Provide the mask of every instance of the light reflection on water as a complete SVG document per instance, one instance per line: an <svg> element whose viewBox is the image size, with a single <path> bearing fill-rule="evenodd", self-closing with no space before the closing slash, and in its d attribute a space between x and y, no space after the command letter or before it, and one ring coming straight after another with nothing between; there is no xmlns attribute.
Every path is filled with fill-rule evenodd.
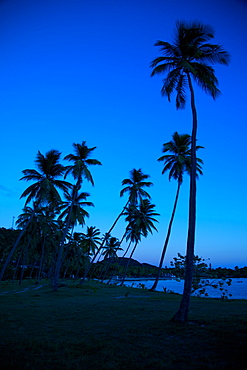
<svg viewBox="0 0 247 370"><path fill-rule="evenodd" d="M231 299L247 299L247 278L232 278L231 286L227 286L226 282L223 287L223 288L227 289L230 294L232 294ZM183 290L184 280L176 281L175 279L169 280L159 280L156 290L159 291L163 291L165 287L166 289L176 293L182 294ZM150 289L155 281L153 280L138 280L134 279L125 281L124 285L129 286L137 287L141 287L140 284L144 284L146 289ZM206 287L206 291L210 298L221 298L221 291L212 287ZM220 281L217 279L208 279L211 281Z"/></svg>

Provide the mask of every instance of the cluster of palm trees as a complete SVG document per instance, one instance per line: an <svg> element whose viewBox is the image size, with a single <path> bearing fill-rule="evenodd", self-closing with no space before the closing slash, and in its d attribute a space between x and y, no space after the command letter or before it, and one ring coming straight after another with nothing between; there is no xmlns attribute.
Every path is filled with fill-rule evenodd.
<svg viewBox="0 0 247 370"><path fill-rule="evenodd" d="M45 156L38 152L36 163L38 170L24 170L22 180L36 181L24 191L21 197L27 197L23 214L19 216L17 223L21 231L3 266L0 276L1 280L16 248L21 239L26 238L23 253L23 262L26 258L28 253L38 234L40 242L40 266L44 265L45 252L49 245L56 245L53 258L53 289L57 290L61 267L65 260L65 256L72 258L73 252L79 260L84 258L85 265L84 272L84 279L92 269L95 261L103 256L110 263L116 259L123 240L125 239L129 244L124 256L132 245L131 259L141 238L156 230L155 223L157 214L146 189L152 185L148 178L141 170L133 169L130 173L130 178L122 181L123 188L120 193L120 197L128 193L127 202L109 230L100 238L100 231L94 227L87 227L87 233L79 235L73 234L73 230L76 224L84 225L88 213L83 207L94 205L87 201L89 194L81 191L83 180L87 180L94 186L93 178L89 169L90 165L102 165L98 160L89 158L95 147L89 149L84 141L82 144L74 144L74 154L69 154L64 159L70 162L69 166L64 166L59 163L61 153L55 150L48 151ZM182 322L187 320L192 285L196 218L196 181L198 174L202 174L202 160L196 157L196 151L203 147L197 146L197 116L193 80L207 93L215 99L219 95L218 82L214 70L211 65L217 63L227 65L229 61L229 55L221 45L212 44L211 41L214 37L214 30L209 26L196 21L190 23L184 22L177 22L175 32L174 43L158 41L155 45L160 47L161 55L151 62L152 76L165 73L161 92L170 102L172 93L176 93L176 109L184 108L186 101L186 90L189 89L193 123L191 136L187 134L181 135L176 132L172 135L172 140L163 145L163 156L157 160L164 162L164 167L162 173L169 171L169 179L175 179L178 185L174 204L160 261L158 274L152 289L156 288L170 237L181 185L185 173L190 174L189 215L189 222L187 242L185 280L183 295L179 310L172 319ZM119 219L124 216L127 224L121 241L110 235ZM74 178L75 184L65 181L68 173ZM100 276L104 276L106 271L102 271ZM64 200L60 199L63 192ZM28 206L33 201L33 207Z"/></svg>
<svg viewBox="0 0 247 370"><path fill-rule="evenodd" d="M23 193L21 197L27 196L23 212L18 218L16 224L21 231L17 240L9 254L1 273L3 275L7 264L10 260L21 239L23 245L18 256L19 264L21 266L20 283L23 277L24 267L28 260L38 267L38 280L42 277L45 270L47 276L52 279L54 291L58 289L58 283L62 266L64 278L71 269L77 278L83 268L83 282L87 276L93 276L97 260L103 259L102 268L97 277L103 280L108 274L110 268L118 259L123 241L127 241L127 247L122 257L130 251L129 257L122 280L123 285L128 270L129 264L141 239L158 228L154 225L157 221L155 217L160 215L155 211L155 207L151 202L151 197L146 189L154 185L148 180L150 176L143 173L141 169L134 169L130 171L130 176L122 181L123 188L120 192L120 197L128 195L127 201L120 213L109 230L100 238L100 230L93 226L87 228L85 233L74 232L74 228L77 224L85 226L85 218L90 215L84 208L94 206L92 202L86 201L90 194L81 191L83 179L87 179L94 186L92 174L89 170L89 165L100 165L101 163L95 159L88 158L95 148L88 148L85 141L80 144L73 144L75 154L66 156L66 160L73 161L73 165L63 167L59 162L61 154L57 151L51 150L44 156L39 151L35 162L39 171L30 169L24 170L22 180L35 181ZM169 172L169 180L173 178L179 182L172 216L155 283L152 289L156 288L158 281L169 239L181 184L185 172L190 173L191 167L190 143L191 139L189 135L180 135L175 131L171 141L163 144L163 152L168 153L157 160L165 162L162 173ZM120 217L125 217L126 226L120 241L111 234ZM70 172L75 180L75 185L64 180ZM202 159L197 159L197 169L200 174ZM27 205L33 201L33 208Z"/></svg>
<svg viewBox="0 0 247 370"><path fill-rule="evenodd" d="M22 193L21 198L27 197L23 212L18 218L16 224L21 231L15 243L9 253L1 270L0 279L4 276L5 270L21 240L23 247L20 251L19 258L22 267L21 276L22 280L25 265L27 261L28 253L32 255L35 260L35 264L39 266L39 279L42 275L45 265L47 275L52 278L53 290L57 290L62 265L66 273L72 260L74 269L77 263L77 277L81 268L84 267L84 280L88 275L97 257L106 259L111 263L117 258L117 254L121 249L121 244L124 239L134 244L131 257L143 235L145 237L155 229L156 231L154 216L159 215L153 211L155 206L150 202L150 196L144 188L153 185L148 181L144 181L150 176L143 174L142 169L130 171L130 178L122 181L125 186L120 193L120 197L129 193L128 201L108 232L100 239L100 230L95 227L87 227L87 233L73 233L75 225L85 226L85 219L89 214L84 207L94 206L92 202L87 201L89 194L81 191L83 180L85 179L94 185L93 177L89 169L89 165L102 165L98 160L89 158L95 147L89 149L85 141L80 144L73 144L74 154L67 155L64 159L70 161L71 165L63 166L60 162L61 153L56 150L51 150L44 155L38 152L35 162L37 169L24 169L22 180L35 182ZM125 216L127 224L121 241L111 235L112 230L121 216ZM65 180L69 173L76 180L74 184ZM102 271L100 277L105 275L106 271Z"/></svg>

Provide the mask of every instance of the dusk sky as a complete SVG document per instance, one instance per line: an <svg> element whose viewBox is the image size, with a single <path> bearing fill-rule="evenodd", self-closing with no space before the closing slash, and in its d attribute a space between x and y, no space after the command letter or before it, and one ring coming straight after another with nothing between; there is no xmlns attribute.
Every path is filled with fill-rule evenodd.
<svg viewBox="0 0 247 370"><path fill-rule="evenodd" d="M204 146L197 155L204 160L203 173L198 182L196 247L195 253L211 262L213 267L247 266L247 198L246 194L247 172L246 148L247 120L246 108L247 58L247 0L13 0L0 0L0 119L1 125L0 148L0 227L10 228L24 207L25 199L19 199L21 194L31 183L20 181L22 170L35 168L34 161L38 151L44 154L51 149L62 151L62 158L73 151L72 144L85 141L89 147L97 147L92 156L102 162L102 166L92 166L91 170L95 183L94 188L84 181L82 191L88 191L95 207L86 209L90 212L90 218L86 220L86 226L97 226L103 234L108 230L128 199L119 197L122 180L129 177L129 171L136 167L149 175L154 185L149 191L157 212L161 214L157 227L159 232L149 236L140 243L133 258L141 261L158 265L172 209L177 185L175 181L168 182L168 174L161 175L163 165L156 160L162 155L162 144L171 140L171 136L175 131L191 134L192 119L189 99L185 110L176 111L174 98L169 104L167 98L161 96L162 76L151 77L150 62L160 54L159 49L153 45L158 40L172 42L176 20L197 20L212 26L215 31L215 44L221 44L231 54L230 66L215 65L215 69L222 95L215 101L195 86L196 102L198 114L198 145ZM189 178L185 177L182 188L169 246L164 265L168 265L177 253L185 254L187 234L188 212ZM121 220L112 235L121 238L126 223Z"/></svg>

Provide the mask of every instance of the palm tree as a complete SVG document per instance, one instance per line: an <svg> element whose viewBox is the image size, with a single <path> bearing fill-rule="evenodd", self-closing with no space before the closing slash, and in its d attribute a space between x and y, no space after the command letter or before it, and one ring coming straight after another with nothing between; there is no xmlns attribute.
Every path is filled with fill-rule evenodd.
<svg viewBox="0 0 247 370"><path fill-rule="evenodd" d="M128 224L127 231L127 235L126 239L131 241L131 242L135 243L127 263L121 285L124 283L129 265L129 264L138 244L141 240L141 236L147 237L149 233L153 233L153 229L158 231L153 222L159 222L153 216L160 216L154 210L155 205L151 204L148 199L143 199L138 206L133 205L129 205L129 206L125 213Z"/></svg>
<svg viewBox="0 0 247 370"><path fill-rule="evenodd" d="M100 245L100 240L101 240L99 236L101 231L94 226L90 226L92 227L87 227L87 231L86 233L82 233L83 237L83 243L82 241L83 246L89 250L92 254L96 254L95 253L98 248L99 243Z"/></svg>
<svg viewBox="0 0 247 370"><path fill-rule="evenodd" d="M95 260L102 249L107 239L110 235L115 226L120 218L123 214L129 204L137 204L137 201L143 198L147 198L150 199L150 194L142 188L152 186L153 184L152 182L146 181L150 176L143 173L141 169L134 169L130 171L130 178L122 180L122 185L128 185L120 191L120 198L126 193L130 194L129 195L127 202L109 230L105 235L99 248L96 254L91 262L91 267ZM87 271L86 273L86 274L90 271Z"/></svg>
<svg viewBox="0 0 247 370"><path fill-rule="evenodd" d="M46 260L49 252L50 251L56 250L57 244L57 240L56 242L55 236L58 231L58 221L56 218L58 211L54 212L54 210L47 207L43 207L40 211L37 216L37 221L39 229L40 241L38 253L40 254L39 262L39 266L38 279L39 281L41 279Z"/></svg>
<svg viewBox="0 0 247 370"><path fill-rule="evenodd" d="M125 179L122 181L122 185L128 185L120 191L120 197L121 197L127 193L129 194L127 202L123 208L123 209L115 221L110 229L107 234L110 234L115 226L120 217L123 215L126 208L129 204L137 205L138 201L139 199L139 201L144 198L148 198L149 199L151 198L147 191L146 191L142 188L146 187L150 187L154 184L153 183L149 181L143 181L146 180L150 177L148 174L144 174L141 169L135 170L137 169L132 169L130 172L130 178Z"/></svg>
<svg viewBox="0 0 247 370"><path fill-rule="evenodd" d="M189 205L189 224L187 241L185 281L183 295L179 309L173 318L174 321L183 322L187 320L189 308L193 274L193 264L195 237L196 211L196 148L197 126L197 114L195 102L195 97L192 79L207 93L211 95L214 99L219 95L218 82L214 70L211 65L218 63L227 65L229 61L229 54L219 45L209 43L214 37L214 32L212 28L197 21L188 23L179 20L176 24L175 36L173 44L163 41L159 41L154 45L159 46L163 55L155 59L150 63L153 70L151 76L158 74L166 73L163 86L161 92L163 96L167 96L170 102L172 92L176 91L176 105L177 109L184 108L186 101L186 88L189 87L193 122L192 121L191 158L190 194Z"/></svg>
<svg viewBox="0 0 247 370"><path fill-rule="evenodd" d="M99 248L100 247L98 247L101 242L101 238L99 237L100 233L100 230L94 226L95 227L90 226L92 227L87 227L87 232L83 234L83 247L89 250L93 255L94 256L89 263L85 268L83 278L81 281L81 283L84 281L90 268L92 264L95 259L95 257Z"/></svg>
<svg viewBox="0 0 247 370"><path fill-rule="evenodd" d="M78 222L82 227L85 223L85 217L89 217L89 213L82 207L89 206L93 206L95 205L91 202L87 202L85 201L86 199L90 194L86 192L78 193L75 186L73 186L71 194L70 193L66 193L64 194L66 201L62 202L59 208L61 212L61 210L63 210L59 216L59 219L63 219L65 217L66 220L70 213L70 225L72 228L76 226ZM75 192L77 193L75 197Z"/></svg>
<svg viewBox="0 0 247 370"><path fill-rule="evenodd" d="M117 252L122 249L120 246L120 241L115 237L109 237L104 247L104 250L102 254L104 257L102 268L99 278L102 282L104 279L108 272L110 267L114 261L115 260L117 259Z"/></svg>
<svg viewBox="0 0 247 370"><path fill-rule="evenodd" d="M153 183L148 181L143 181L146 180L151 176L143 173L141 169L135 170L137 169L134 169L130 171L130 178L125 179L122 181L122 185L127 185L126 187L122 189L120 193L120 197L121 197L126 193L130 194L129 195L127 204L125 207L129 204L136 205L143 199L145 198L149 199L151 198L147 191L146 191L142 188L147 187L149 187L153 185Z"/></svg>
<svg viewBox="0 0 247 370"><path fill-rule="evenodd" d="M90 159L89 157L96 147L88 148L85 141L83 141L82 144L73 143L74 150L75 154L68 154L64 159L74 163L73 165L67 166L65 173L65 178L70 172L76 181L74 189L73 197L71 201L71 205L66 220L66 224L62 238L61 243L58 254L57 262L54 277L53 286L53 290L57 291L58 287L58 283L59 275L61 267L62 259L62 254L64 246L66 236L70 227L71 223L72 210L73 210L75 202L82 184L83 178L87 179L93 186L94 184L93 178L88 166L93 165L101 165L101 162L95 159Z"/></svg>
<svg viewBox="0 0 247 370"><path fill-rule="evenodd" d="M77 279L78 278L80 269L88 264L90 260L91 251L88 247L84 242L84 234L82 233L74 233L73 243L75 247L75 252L76 252L74 257L75 263L76 261L75 265L76 267L77 265L75 278Z"/></svg>
<svg viewBox="0 0 247 370"><path fill-rule="evenodd" d="M165 255L169 241L170 236L177 205L181 185L183 181L183 175L186 171L190 175L191 167L191 150L190 152L191 139L190 135L186 134L181 135L176 132L172 135L172 141L163 144L163 153L172 153L164 155L157 160L160 161L164 161L164 167L162 171L162 175L169 170L169 181L172 179L177 180L178 183L176 195L172 213L162 253L156 278L154 283L150 290L153 291L156 289L159 279ZM201 166L203 162L201 159L197 158L197 172L202 175ZM202 148L201 146L197 146L196 149Z"/></svg>
<svg viewBox="0 0 247 370"><path fill-rule="evenodd" d="M23 208L23 213L18 216L16 223L17 228L21 229L25 228L25 231L22 237L22 242L23 246L19 253L18 262L16 266L15 273L13 277L17 276L17 272L20 264L21 264L21 269L20 276L19 285L21 285L23 279L24 273L24 269L26 264L28 251L31 244L34 248L37 246L39 239L38 225L37 218L38 220L39 208L32 218L31 222L29 222L30 217L31 217L33 212L33 208L27 206Z"/></svg>
<svg viewBox="0 0 247 370"><path fill-rule="evenodd" d="M101 165L101 162L95 159L91 159L89 158L91 154L97 147L88 148L85 141L83 141L82 144L77 143L73 143L74 151L75 154L68 154L64 159L74 163L73 165L67 166L66 169L65 177L70 173L72 174L75 180L77 180L76 186L78 191L81 186L84 177L86 179L94 186L93 178L88 166L93 165Z"/></svg>
<svg viewBox="0 0 247 370"><path fill-rule="evenodd" d="M51 150L46 153L45 157L39 150L35 162L39 171L32 169L27 169L22 171L24 175L20 180L31 181L35 181L35 183L31 185L22 193L21 198L27 197L25 204L25 206L33 200L34 204L33 211L27 223L20 233L16 241L7 258L0 274L0 281L1 281L7 266L14 252L28 225L32 220L38 207L45 205L55 208L62 201L58 190L65 192L73 185L63 180L57 179L63 175L65 170L64 166L59 163L61 153L56 150Z"/></svg>

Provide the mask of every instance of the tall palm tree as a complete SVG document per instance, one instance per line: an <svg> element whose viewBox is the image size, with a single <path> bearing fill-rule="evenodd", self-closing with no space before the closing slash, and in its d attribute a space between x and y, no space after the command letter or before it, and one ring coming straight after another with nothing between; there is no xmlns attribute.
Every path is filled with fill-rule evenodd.
<svg viewBox="0 0 247 370"><path fill-rule="evenodd" d="M150 232L152 235L153 229L158 231L153 222L159 222L153 217L160 215L154 211L155 205L151 204L148 199L142 199L138 206L134 205L129 205L129 206L125 213L128 224L127 231L127 235L126 239L131 240L134 244L134 246L129 257L128 261L126 265L125 272L122 280L121 285L124 283L129 265L130 262L136 249L138 244L141 240L141 236L147 237Z"/></svg>
<svg viewBox="0 0 247 370"><path fill-rule="evenodd" d="M77 180L76 186L78 191L81 186L84 177L88 181L94 186L94 181L91 173L88 166L95 165L101 165L101 162L95 159L89 158L91 154L97 147L88 148L85 141L83 141L82 144L77 143L73 143L74 150L74 154L68 154L64 159L74 163L71 165L66 167L65 177L70 173L72 174L75 180Z"/></svg>
<svg viewBox="0 0 247 370"><path fill-rule="evenodd" d="M175 200L171 217L168 227L167 233L160 260L159 266L156 278L154 283L150 290L153 291L156 289L159 279L170 236L173 222L176 210L181 185L183 181L183 176L185 172L190 174L191 170L191 152L190 147L191 143L191 139L190 135L186 134L179 135L176 131L172 136L172 140L164 144L162 149L163 153L172 153L170 154L166 154L159 158L158 161L164 161L164 167L162 171L162 175L169 170L169 181L172 179L177 180L178 185ZM197 172L202 175L201 165L203 162L201 159L197 158ZM197 146L196 149L202 148L201 146Z"/></svg>
<svg viewBox="0 0 247 370"><path fill-rule="evenodd" d="M197 126L197 115L194 90L193 86L192 79L207 93L215 99L219 95L218 82L214 70L211 65L218 63L227 65L229 61L229 54L225 51L221 45L210 44L210 40L214 38L214 31L209 25L205 25L197 21L189 23L181 21L177 21L176 26L175 35L173 44L163 41L159 41L154 45L159 46L163 55L155 59L151 62L152 76L165 73L166 75L161 92L163 96L167 96L170 102L172 92L176 91L176 105L177 109L184 108L186 101L186 88L189 87L192 116L191 165L190 188L189 211L189 224L187 241L185 281L182 300L178 311L173 318L174 321L183 322L187 320L189 308L193 274L193 264L195 237L196 211L196 148Z"/></svg>
<svg viewBox="0 0 247 370"><path fill-rule="evenodd" d="M66 219L66 224L62 238L61 243L58 254L53 283L53 290L57 291L58 287L58 283L59 275L61 267L62 259L62 254L64 247L65 239L71 224L71 220L72 212L77 196L82 184L83 178L87 179L93 186L94 184L93 178L88 166L93 165L101 165L101 162L95 159L89 158L91 154L97 147L88 148L85 141L83 141L82 144L77 143L73 143L74 151L75 154L68 154L64 159L74 163L66 167L65 178L70 172L76 181L76 182L70 208L68 215Z"/></svg>
<svg viewBox="0 0 247 370"><path fill-rule="evenodd" d="M14 252L28 225L32 220L38 207L44 205L48 205L51 207L57 207L61 200L61 198L58 190L65 192L72 186L70 183L59 179L64 173L65 169L64 166L59 163L61 153L56 150L50 150L44 155L38 152L35 163L39 171L32 169L27 169L22 171L24 175L20 180L31 181L36 181L31 185L22 193L21 198L27 197L25 204L25 206L32 201L34 202L33 212L25 226L20 233L16 241L7 258L0 274L0 282L4 274L7 266Z"/></svg>

